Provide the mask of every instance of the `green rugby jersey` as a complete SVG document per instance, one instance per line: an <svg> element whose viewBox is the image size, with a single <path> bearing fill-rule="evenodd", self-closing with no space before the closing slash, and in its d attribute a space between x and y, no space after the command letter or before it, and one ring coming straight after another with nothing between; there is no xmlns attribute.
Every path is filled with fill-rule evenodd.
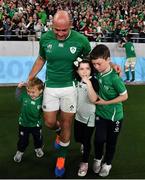
<svg viewBox="0 0 145 180"><path fill-rule="evenodd" d="M35 99L31 99L30 95L29 97L26 91L22 91L21 95L20 95L19 99L22 104L21 111L19 118L19 125L26 127L40 127L42 124L42 98L43 96L41 95Z"/></svg>
<svg viewBox="0 0 145 180"><path fill-rule="evenodd" d="M132 57L136 57L135 49L133 43L132 42L128 42L123 45L123 46L125 49L126 53L126 57L127 59Z"/></svg>
<svg viewBox="0 0 145 180"><path fill-rule="evenodd" d="M46 62L47 60L46 69L46 86L49 87L53 87L55 88L72 86L73 84L74 77L73 72L73 62L79 57L88 55L91 49L90 44L87 38L83 35L71 29L69 37L64 40L57 40L53 31L49 31L42 35L41 39L40 40L40 47L39 54Z"/></svg>
<svg viewBox="0 0 145 180"><path fill-rule="evenodd" d="M122 94L125 94L127 91L125 85L123 81L113 69L110 70L110 71L104 74L98 73L96 73L96 79L98 80L99 86L99 91L98 95L103 99L106 100L110 100L115 98ZM113 121L117 121L122 119L123 117L123 107L121 102L119 103L107 105L96 105L96 115L97 115L105 119L111 120Z"/></svg>

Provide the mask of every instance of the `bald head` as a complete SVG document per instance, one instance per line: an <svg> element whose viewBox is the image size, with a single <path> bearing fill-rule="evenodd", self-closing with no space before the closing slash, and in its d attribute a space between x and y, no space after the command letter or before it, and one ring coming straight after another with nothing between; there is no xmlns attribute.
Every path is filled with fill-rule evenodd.
<svg viewBox="0 0 145 180"><path fill-rule="evenodd" d="M54 16L53 21L53 30L55 34L57 39L59 40L63 40L66 39L69 34L70 29L71 25L70 15L69 15L67 11L62 10L58 10Z"/></svg>
<svg viewBox="0 0 145 180"><path fill-rule="evenodd" d="M64 21L68 23L70 23L70 16L67 11L62 10L58 10L54 16L53 22L55 23L56 22L60 21Z"/></svg>

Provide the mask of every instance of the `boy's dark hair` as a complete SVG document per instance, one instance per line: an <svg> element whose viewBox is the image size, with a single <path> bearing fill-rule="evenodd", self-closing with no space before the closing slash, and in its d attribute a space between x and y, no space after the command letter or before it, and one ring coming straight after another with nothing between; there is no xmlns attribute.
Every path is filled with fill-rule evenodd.
<svg viewBox="0 0 145 180"><path fill-rule="evenodd" d="M43 81L38 78L39 77L34 77L33 79L29 81L29 85L27 86L31 87L38 86L36 87L40 90L43 90L44 89L44 85Z"/></svg>
<svg viewBox="0 0 145 180"><path fill-rule="evenodd" d="M110 57L110 52L109 48L105 45L101 44L97 45L96 45L93 49L90 54L90 60L101 58L106 59Z"/></svg>

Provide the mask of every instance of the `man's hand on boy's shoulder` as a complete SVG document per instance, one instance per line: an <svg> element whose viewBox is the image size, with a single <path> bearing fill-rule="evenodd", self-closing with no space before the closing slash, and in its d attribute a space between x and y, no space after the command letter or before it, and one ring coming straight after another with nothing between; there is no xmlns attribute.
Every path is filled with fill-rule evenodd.
<svg viewBox="0 0 145 180"><path fill-rule="evenodd" d="M117 72L120 77L122 76L122 70L121 66L117 64L112 64L114 63L110 62L112 68Z"/></svg>

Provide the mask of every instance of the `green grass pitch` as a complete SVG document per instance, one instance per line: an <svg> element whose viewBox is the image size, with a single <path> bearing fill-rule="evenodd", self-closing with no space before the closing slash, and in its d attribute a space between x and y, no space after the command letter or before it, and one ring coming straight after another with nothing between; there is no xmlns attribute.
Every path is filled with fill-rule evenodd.
<svg viewBox="0 0 145 180"><path fill-rule="evenodd" d="M22 162L18 164L13 161L13 157L16 151L17 136L18 130L17 126L18 118L19 111L20 107L18 103L15 99L15 87L0 87L0 178L3 179L50 179L55 178L53 172L55 165L55 150L53 146L53 142L55 138L55 133L49 130L45 126L43 127L44 137L44 150L45 154L43 158L39 159L35 157L34 149L31 137L30 142L28 147L24 155ZM129 95L129 99L124 104L124 112L125 116L122 130L120 135L118 141L115 157L112 165L112 169L107 179L145 179L145 85L139 85L137 86L127 86L128 91ZM79 145L74 142L72 132L72 137L71 144L69 148L69 154L66 163L66 178L73 179L78 179L77 172L80 160L80 156ZM89 170L86 179L100 179L100 177L94 174L92 170L93 154L93 148L92 150L89 163Z"/></svg>

